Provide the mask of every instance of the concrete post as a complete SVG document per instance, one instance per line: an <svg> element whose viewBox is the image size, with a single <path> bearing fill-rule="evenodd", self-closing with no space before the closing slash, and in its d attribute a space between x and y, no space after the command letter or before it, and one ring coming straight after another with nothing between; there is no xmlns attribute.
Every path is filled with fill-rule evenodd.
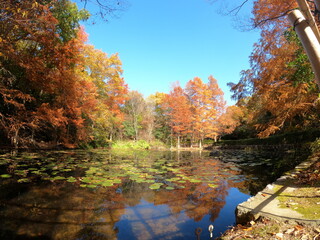
<svg viewBox="0 0 320 240"><path fill-rule="evenodd" d="M320 45L315 34L308 23L306 19L301 12L301 11L296 9L289 13L288 16L289 20L294 27L297 34L302 43L305 50L311 63L313 71L314 71L316 79L316 82L320 89Z"/></svg>
<svg viewBox="0 0 320 240"><path fill-rule="evenodd" d="M310 9L308 4L307 4L306 0L296 0L303 15L309 24L315 35L318 40L319 43L320 41L320 33ZM314 0L314 1L316 5L318 1L319 6L320 4L320 0ZM318 8L319 9L320 11L320 8Z"/></svg>

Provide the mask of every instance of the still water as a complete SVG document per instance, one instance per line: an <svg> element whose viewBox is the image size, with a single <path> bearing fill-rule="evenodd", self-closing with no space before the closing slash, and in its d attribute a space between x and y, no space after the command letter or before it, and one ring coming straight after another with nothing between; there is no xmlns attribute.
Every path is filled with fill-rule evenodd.
<svg viewBox="0 0 320 240"><path fill-rule="evenodd" d="M73 240L140 239L210 239L208 228L210 224L214 225L213 236L217 237L235 222L235 207L255 194L281 174L283 166L289 167L288 161L293 165L294 153L257 152L240 150L224 150L210 156L209 152L148 152L114 153L99 150L87 151L71 151L25 152L9 152L0 154L0 240L14 239Z"/></svg>

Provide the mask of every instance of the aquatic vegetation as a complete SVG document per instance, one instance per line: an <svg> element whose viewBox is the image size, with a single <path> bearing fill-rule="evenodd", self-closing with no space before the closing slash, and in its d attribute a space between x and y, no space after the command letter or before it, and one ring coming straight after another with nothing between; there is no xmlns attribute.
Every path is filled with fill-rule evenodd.
<svg viewBox="0 0 320 240"><path fill-rule="evenodd" d="M40 179L47 181L58 182L62 181L91 189L101 187L112 187L123 182L126 179L143 184L149 184L149 188L155 190L162 188L168 190L179 189L183 188L187 185L210 184L213 180L212 176L213 172L207 174L207 166L197 166L197 174L192 174L193 165L181 165L173 159L169 159L163 156L164 152L153 152L157 157L146 155L138 161L134 158L125 158L121 155L111 154L104 150L90 151L73 151L75 152L64 151L52 152L48 154L44 153L32 154L29 156L27 152L17 156L0 155L0 163L13 169L10 174L6 173L0 175L1 178L12 178L12 180L22 184L34 181ZM136 152L136 156L141 156L139 152ZM221 179L226 176L220 175ZM205 177L206 174L212 177ZM215 178L219 175L215 174Z"/></svg>
<svg viewBox="0 0 320 240"><path fill-rule="evenodd" d="M132 152L132 154L114 154L102 149L93 150L54 151L31 153L0 154L0 174L1 200L3 204L0 213L5 224L10 225L13 232L18 230L24 234L30 233L36 234L40 231L51 232L53 228L59 229L61 235L52 236L52 239L66 239L66 233L76 239L81 237L71 234L80 233L83 229L94 230L92 234L104 231L107 227L112 234L116 234L114 228L134 227L135 231L143 235L149 232L149 228L157 230L161 237L165 236L168 226L172 226L173 233L189 232L184 239L191 239L194 235L194 230L191 226L197 227L201 224L207 228L208 222L220 221L218 217L224 205L229 209L238 203L247 199L253 190L261 190L260 185L265 185L264 180L271 171L268 164L275 162L270 157L251 153L247 154L240 151L224 151L223 156L219 159L209 156L209 152L168 152L152 151ZM227 215L224 210L223 218L231 218ZM23 224L14 219L23 219ZM233 211L226 211L233 215ZM233 222L232 218L228 226ZM166 235L172 237L172 233Z"/></svg>
<svg viewBox="0 0 320 240"><path fill-rule="evenodd" d="M269 156L264 158L258 154L231 151L224 153L229 162L224 162L209 156L209 152L202 155L203 160L193 153L186 152L176 153L160 151L136 151L124 154L122 152L118 154L104 150L99 150L93 149L89 151L82 150L72 151L60 151L14 154L4 154L0 155L0 166L4 167L8 170L0 172L0 179L8 179L23 184L39 180L55 182L64 182L78 186L92 189L97 188L107 188L117 186L128 180L141 184L147 184L148 188L155 190L162 189L169 190L178 189L182 189L188 186L206 186L213 189L217 188L221 182L228 181L238 185L243 183L247 179L253 187L251 189L258 189L261 184L256 181L256 177L248 171L261 166L265 167L271 165L272 161ZM248 172L247 176L242 173L246 168ZM190 161L190 157L194 157L194 161ZM187 162L183 159L189 159Z"/></svg>
<svg viewBox="0 0 320 240"><path fill-rule="evenodd" d="M150 184L149 188L155 190L160 188L163 184L164 183L155 183L151 185Z"/></svg>
<svg viewBox="0 0 320 240"><path fill-rule="evenodd" d="M1 178L9 178L13 177L9 174L4 174L0 175Z"/></svg>

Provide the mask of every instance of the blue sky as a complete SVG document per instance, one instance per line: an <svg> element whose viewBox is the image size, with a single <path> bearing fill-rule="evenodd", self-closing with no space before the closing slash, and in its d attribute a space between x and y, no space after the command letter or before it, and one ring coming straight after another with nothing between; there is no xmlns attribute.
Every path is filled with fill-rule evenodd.
<svg viewBox="0 0 320 240"><path fill-rule="evenodd" d="M231 94L227 86L227 82L238 82L241 70L249 68L249 56L252 50L254 42L258 40L259 35L258 31L242 32L234 28L235 22L231 17L218 14L220 4L211 4L206 0L128 0L130 6L117 18L112 18L107 22L99 21L95 24L85 23L85 29L89 36L89 43L109 54L118 53L123 65L124 72L123 76L130 89L139 91L146 97L156 92L164 92L169 93L173 82L179 81L182 87L191 79L197 76L206 82L209 75L213 75L218 81L220 87L224 91L226 99L229 105L234 103L229 99ZM249 4L241 13L243 15L251 13Z"/></svg>

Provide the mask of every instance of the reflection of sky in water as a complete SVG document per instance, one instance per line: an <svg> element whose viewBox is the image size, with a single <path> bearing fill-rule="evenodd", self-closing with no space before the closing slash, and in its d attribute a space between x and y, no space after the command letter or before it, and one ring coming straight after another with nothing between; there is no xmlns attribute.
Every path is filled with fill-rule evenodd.
<svg viewBox="0 0 320 240"><path fill-rule="evenodd" d="M75 152L63 152L55 156L53 152L48 156L26 154L22 157L11 158L10 154L0 156L0 185L0 239L28 239L33 236L41 236L37 239L64 240L96 240L117 239L121 240L148 239L197 239L194 231L198 228L202 229L201 239L209 239L208 225L214 224L214 238L235 222L235 209L238 203L246 201L250 194L257 192L270 180L268 174L273 172L269 154L265 160L250 153L232 150L223 152L223 158L219 159L210 157L208 153L189 153L177 154L161 152L161 156L138 157L139 161L122 158L114 159L105 152L88 155L85 151ZM60 176L60 180L55 179ZM72 177L72 181L68 181Z"/></svg>
<svg viewBox="0 0 320 240"><path fill-rule="evenodd" d="M218 217L213 224L215 228L214 233L218 236L227 229L226 228L227 226L231 224L235 224L235 209L238 204L246 200L250 197L246 194L242 193L236 188L230 188L228 191L228 195L227 195L225 200L226 202L223 208L222 208Z"/></svg>
<svg viewBox="0 0 320 240"><path fill-rule="evenodd" d="M184 212L173 214L168 206L164 204L155 206L153 203L149 203L142 199L139 204L133 207L127 207L125 213L121 218L121 220L115 226L120 230L117 236L119 240L124 239L190 239L195 237L194 232L189 230L193 228L196 229L199 224L194 223L194 221L187 216ZM182 230L187 229L187 232Z"/></svg>
<svg viewBox="0 0 320 240"><path fill-rule="evenodd" d="M115 226L119 231L117 235L119 240L132 239L154 239L196 239L195 230L200 226L202 229L201 239L209 239L208 225L213 224L214 226L214 237L218 237L220 233L225 231L227 226L235 223L234 211L237 204L248 199L248 195L242 193L236 188L229 188L228 195L226 198L226 203L223 208L222 208L218 217L213 223L210 220L210 215L208 214L202 218L199 222L196 222L185 214L185 210L179 213L172 213L171 209L166 204L158 205L150 203L143 199L137 205L132 207L130 206L126 207L125 212Z"/></svg>

